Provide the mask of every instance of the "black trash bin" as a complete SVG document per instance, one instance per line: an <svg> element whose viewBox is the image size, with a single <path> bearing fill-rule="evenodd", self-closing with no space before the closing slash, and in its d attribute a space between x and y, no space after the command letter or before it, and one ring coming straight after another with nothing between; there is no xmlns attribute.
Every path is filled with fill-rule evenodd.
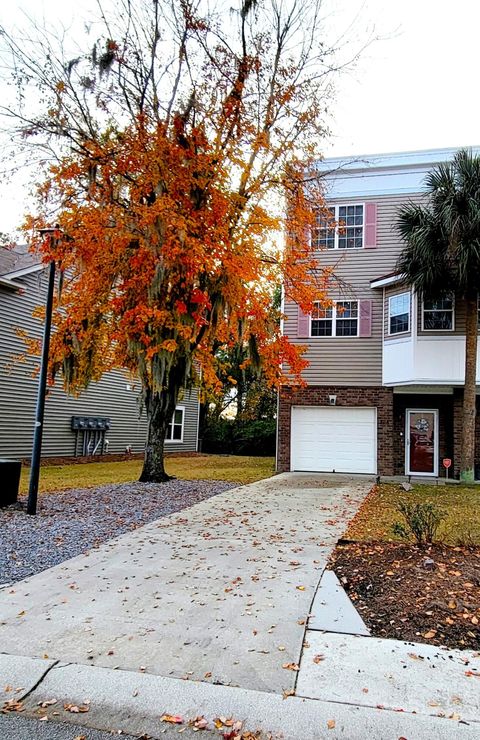
<svg viewBox="0 0 480 740"><path fill-rule="evenodd" d="M21 470L21 462L14 460L0 458L0 508L16 503L18 495Z"/></svg>

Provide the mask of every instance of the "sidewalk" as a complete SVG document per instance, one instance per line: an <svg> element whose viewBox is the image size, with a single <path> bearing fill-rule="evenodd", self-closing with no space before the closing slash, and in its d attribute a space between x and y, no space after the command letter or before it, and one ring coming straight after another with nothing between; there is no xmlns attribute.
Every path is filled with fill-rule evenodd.
<svg viewBox="0 0 480 740"><path fill-rule="evenodd" d="M358 642L351 662L349 649L332 653L326 685L311 669L311 651L302 652L308 617L322 571L335 544L371 486L367 479L342 480L295 474L286 474L223 493L182 512L155 522L0 592L0 694L8 684L12 689L0 698L22 700L29 713L104 729L162 737L177 737L179 728L160 722L161 714L181 715L185 721L204 714L211 728L214 717L233 717L246 722L247 729L262 729L291 740L322 738L471 738L480 736L480 725L471 722L476 703L469 696L450 720L434 716L438 711L427 706L399 708L393 684L380 681L374 703L356 686L338 694L331 685L341 686L347 674L358 672L364 650ZM434 678L444 685L464 673L464 664L457 664L453 673L444 673L440 664ZM63 704L85 705L89 712L73 714L63 710ZM322 639L330 637L317 631L315 649L322 653ZM377 649L385 656L393 641L381 641ZM415 661L411 662L409 679L415 692ZM305 686L305 698L287 695ZM54 700L58 703L39 710L39 703ZM184 738L194 733L186 728ZM475 673L471 680L480 685Z"/></svg>

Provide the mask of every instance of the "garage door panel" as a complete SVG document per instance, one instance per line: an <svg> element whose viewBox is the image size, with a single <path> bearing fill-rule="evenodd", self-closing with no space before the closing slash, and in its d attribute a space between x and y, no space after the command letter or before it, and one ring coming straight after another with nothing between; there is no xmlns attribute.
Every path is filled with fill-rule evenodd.
<svg viewBox="0 0 480 740"><path fill-rule="evenodd" d="M376 473L376 408L330 407L292 407L291 469L301 471L322 471Z"/></svg>

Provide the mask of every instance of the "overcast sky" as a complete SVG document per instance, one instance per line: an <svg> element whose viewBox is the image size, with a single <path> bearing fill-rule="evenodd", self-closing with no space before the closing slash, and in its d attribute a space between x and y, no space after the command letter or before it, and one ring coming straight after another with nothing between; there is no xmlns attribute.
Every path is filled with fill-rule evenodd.
<svg viewBox="0 0 480 740"><path fill-rule="evenodd" d="M324 0L333 10L329 23L333 29L345 29L350 23L359 42L370 34L381 37L366 49L356 67L338 80L336 100L332 104L330 125L333 135L325 144L325 156L364 154L480 144L480 96L478 92L480 5L476 0L456 0L452 3L436 0ZM15 22L21 22L21 10L38 15L43 13L46 18L70 20L79 6L94 5L92 0L3 0L0 21L9 27ZM24 196L18 185L0 183L0 231L11 232L20 223L24 209Z"/></svg>

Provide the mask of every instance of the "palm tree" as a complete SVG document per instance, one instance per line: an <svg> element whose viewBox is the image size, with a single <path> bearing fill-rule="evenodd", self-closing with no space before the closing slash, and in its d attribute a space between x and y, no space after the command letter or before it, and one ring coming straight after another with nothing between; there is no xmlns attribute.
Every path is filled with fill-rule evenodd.
<svg viewBox="0 0 480 740"><path fill-rule="evenodd" d="M480 158L467 149L458 151L451 162L439 165L429 172L425 180L428 199L426 206L410 203L405 204L398 213L397 230L406 245L397 262L398 270L420 295L426 295L433 299L454 293L459 301L463 301L466 317L466 342L460 478L465 482L474 482L477 348L478 324L478 298L480 287Z"/></svg>

